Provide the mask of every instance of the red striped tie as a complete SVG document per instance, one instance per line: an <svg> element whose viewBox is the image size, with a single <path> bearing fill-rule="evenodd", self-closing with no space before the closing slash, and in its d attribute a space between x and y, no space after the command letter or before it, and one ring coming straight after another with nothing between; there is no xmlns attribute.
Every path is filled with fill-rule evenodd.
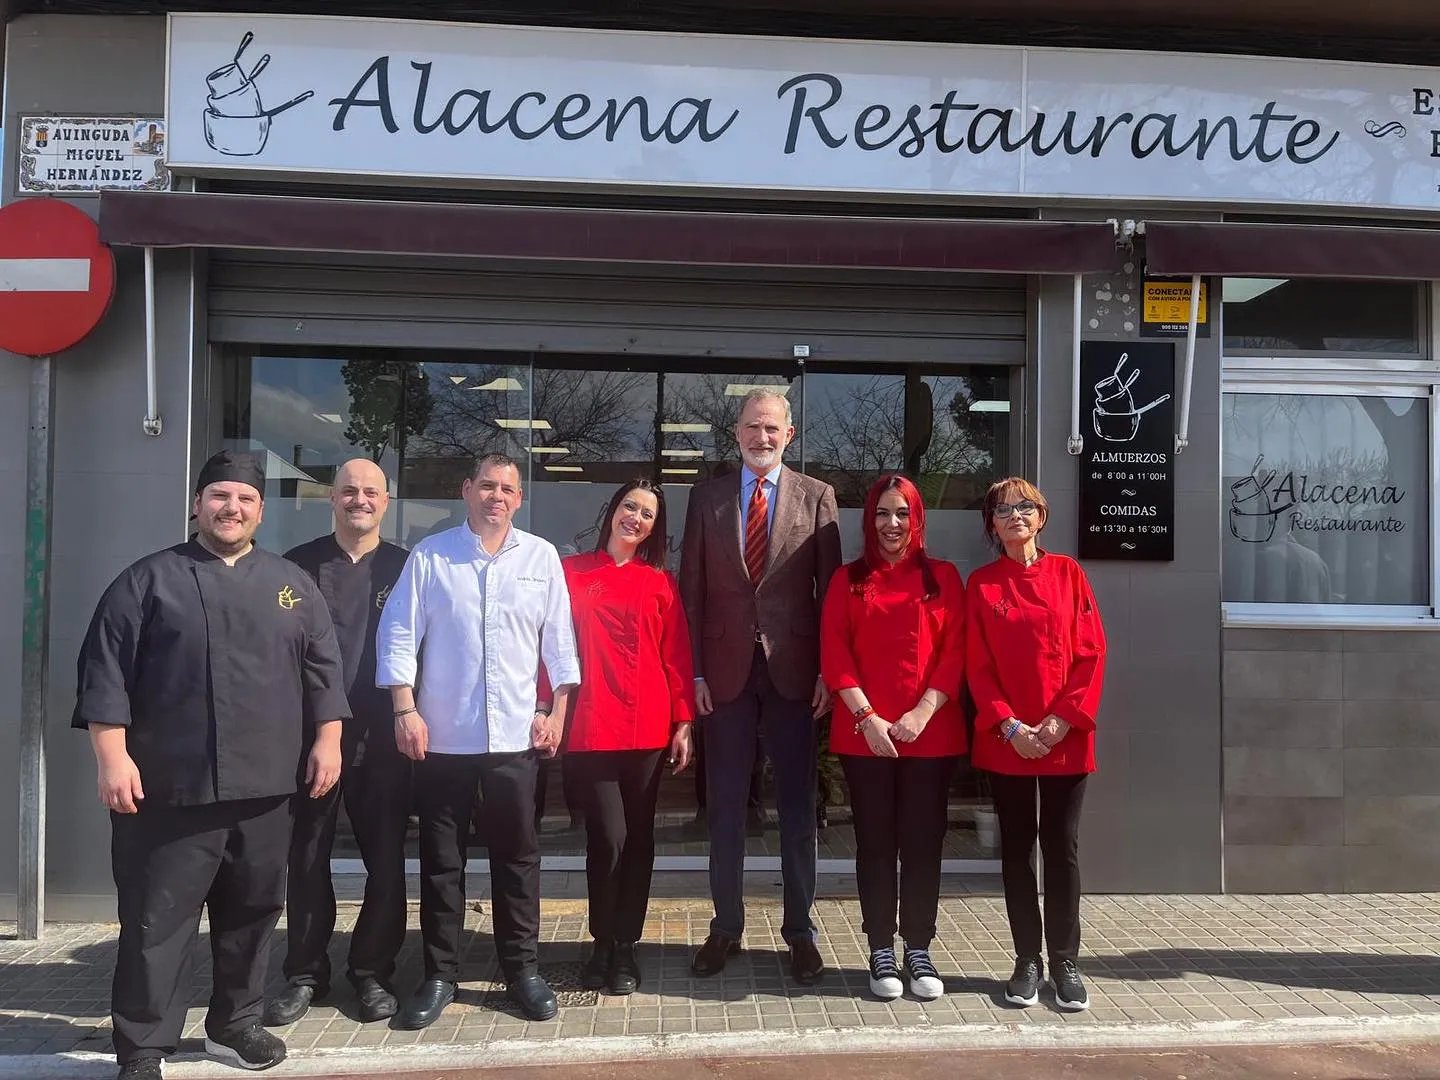
<svg viewBox="0 0 1440 1080"><path fill-rule="evenodd" d="M744 554L746 567L751 582L757 586L764 572L768 543L767 513L768 507L764 479L757 479L748 512Z"/></svg>

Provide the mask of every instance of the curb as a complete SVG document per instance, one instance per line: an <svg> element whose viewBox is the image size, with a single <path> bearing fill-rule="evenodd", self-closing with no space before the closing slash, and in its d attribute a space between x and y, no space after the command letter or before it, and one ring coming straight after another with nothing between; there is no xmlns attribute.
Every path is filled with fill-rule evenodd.
<svg viewBox="0 0 1440 1080"><path fill-rule="evenodd" d="M982 1050L1054 1050L1069 1051L1412 1041L1440 1037L1440 1015L1397 1017L1324 1017L1147 1024L972 1025L944 1027L848 1028L778 1033L761 1032L506 1040L465 1046L422 1046L309 1052L268 1071L266 1076L291 1077L390 1075L399 1071L545 1066L611 1061L756 1058L824 1054L895 1054L902 1039L905 1054ZM114 1076L114 1057L87 1052L0 1057L0 1078L22 1080L106 1078ZM235 1078L235 1069L198 1055L181 1055L165 1063L168 1080Z"/></svg>

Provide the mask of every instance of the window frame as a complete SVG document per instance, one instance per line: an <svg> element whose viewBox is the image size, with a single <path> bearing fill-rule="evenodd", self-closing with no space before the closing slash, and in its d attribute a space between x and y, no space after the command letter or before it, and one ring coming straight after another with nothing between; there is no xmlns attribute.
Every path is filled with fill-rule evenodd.
<svg viewBox="0 0 1440 1080"><path fill-rule="evenodd" d="M1432 362L1410 362L1410 371L1391 370L1359 371L1353 361L1341 368L1319 365L1314 358L1286 358L1267 368L1249 365L1233 369L1227 360L1221 388L1221 440L1224 436L1224 397L1236 394L1356 397L1409 397L1428 400L1428 449L1427 488L1429 527L1429 603L1412 605L1290 604L1227 601L1222 598L1222 624L1227 627L1361 629L1434 629L1440 626L1440 499L1435 498L1440 476L1440 371ZM1219 515L1222 561L1225 549L1222 511ZM1277 368L1280 363L1296 365L1288 370Z"/></svg>
<svg viewBox="0 0 1440 1080"><path fill-rule="evenodd" d="M1222 278L1220 293L1221 322L1219 340L1227 369L1232 363L1242 361L1257 361L1263 365L1280 366L1303 364L1310 368L1331 362L1347 368L1355 368L1358 362L1366 367L1390 365L1408 368L1435 355L1436 341L1434 326L1436 307L1436 283L1397 281L1392 284L1410 286L1416 295L1414 337L1416 348L1414 352L1347 350L1329 350L1319 353L1302 349L1292 350L1238 347L1232 350L1225 345L1223 318L1224 291Z"/></svg>

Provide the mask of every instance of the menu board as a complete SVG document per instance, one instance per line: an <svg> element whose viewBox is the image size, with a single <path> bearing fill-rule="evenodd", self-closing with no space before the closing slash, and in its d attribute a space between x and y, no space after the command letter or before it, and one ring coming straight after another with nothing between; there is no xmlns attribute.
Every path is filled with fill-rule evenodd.
<svg viewBox="0 0 1440 1080"><path fill-rule="evenodd" d="M1174 559L1175 345L1163 343L1085 341L1081 350L1081 431L1084 443L1079 474L1080 532L1078 550L1080 558L1167 561Z"/></svg>

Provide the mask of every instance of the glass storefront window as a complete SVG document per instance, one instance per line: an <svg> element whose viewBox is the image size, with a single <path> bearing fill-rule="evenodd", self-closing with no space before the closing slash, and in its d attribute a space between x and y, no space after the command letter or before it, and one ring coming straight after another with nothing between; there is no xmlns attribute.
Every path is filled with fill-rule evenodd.
<svg viewBox="0 0 1440 1080"><path fill-rule="evenodd" d="M1421 292L1414 283L1359 280L1227 278L1223 283L1223 318L1224 348L1227 355L1280 355L1293 354L1375 356L1415 356L1421 353Z"/></svg>
<svg viewBox="0 0 1440 1080"><path fill-rule="evenodd" d="M1228 393L1223 397L1224 599L1227 603L1386 606L1427 610L1430 603L1430 404L1428 388L1410 393Z"/></svg>
<svg viewBox="0 0 1440 1080"><path fill-rule="evenodd" d="M775 387L790 401L797 434L786 455L786 463L836 486L846 558L860 552L860 510L867 487L882 471L905 470L927 498L930 550L968 572L991 557L983 542L979 509L988 484L1012 471L1010 448L1012 381L1007 369L955 366L833 365L812 371L787 362L739 362L405 350L349 350L316 356L260 347L227 349L219 358L223 397L218 444L265 451L270 467L261 544L280 552L332 529L327 486L343 461L359 455L377 461L392 480L392 502L382 533L405 547L465 520L460 487L473 457L497 450L520 462L526 495L516 524L551 540L564 555L594 548L604 507L617 485L641 475L665 484L672 570L677 568L690 486L739 468L734 429L745 392L756 386ZM664 779L656 829L660 855L703 857L707 850L696 772ZM816 734L827 823L820 835L821 858L849 860L855 852L846 790L823 727ZM993 840L978 836L975 808L987 805L975 775L962 765L952 789L947 859L993 858ZM584 840L553 761L542 788L542 843L548 855L583 855ZM779 856L770 772L762 763L754 777L758 806L746 847L750 856ZM341 828L336 857L355 857L348 829Z"/></svg>

